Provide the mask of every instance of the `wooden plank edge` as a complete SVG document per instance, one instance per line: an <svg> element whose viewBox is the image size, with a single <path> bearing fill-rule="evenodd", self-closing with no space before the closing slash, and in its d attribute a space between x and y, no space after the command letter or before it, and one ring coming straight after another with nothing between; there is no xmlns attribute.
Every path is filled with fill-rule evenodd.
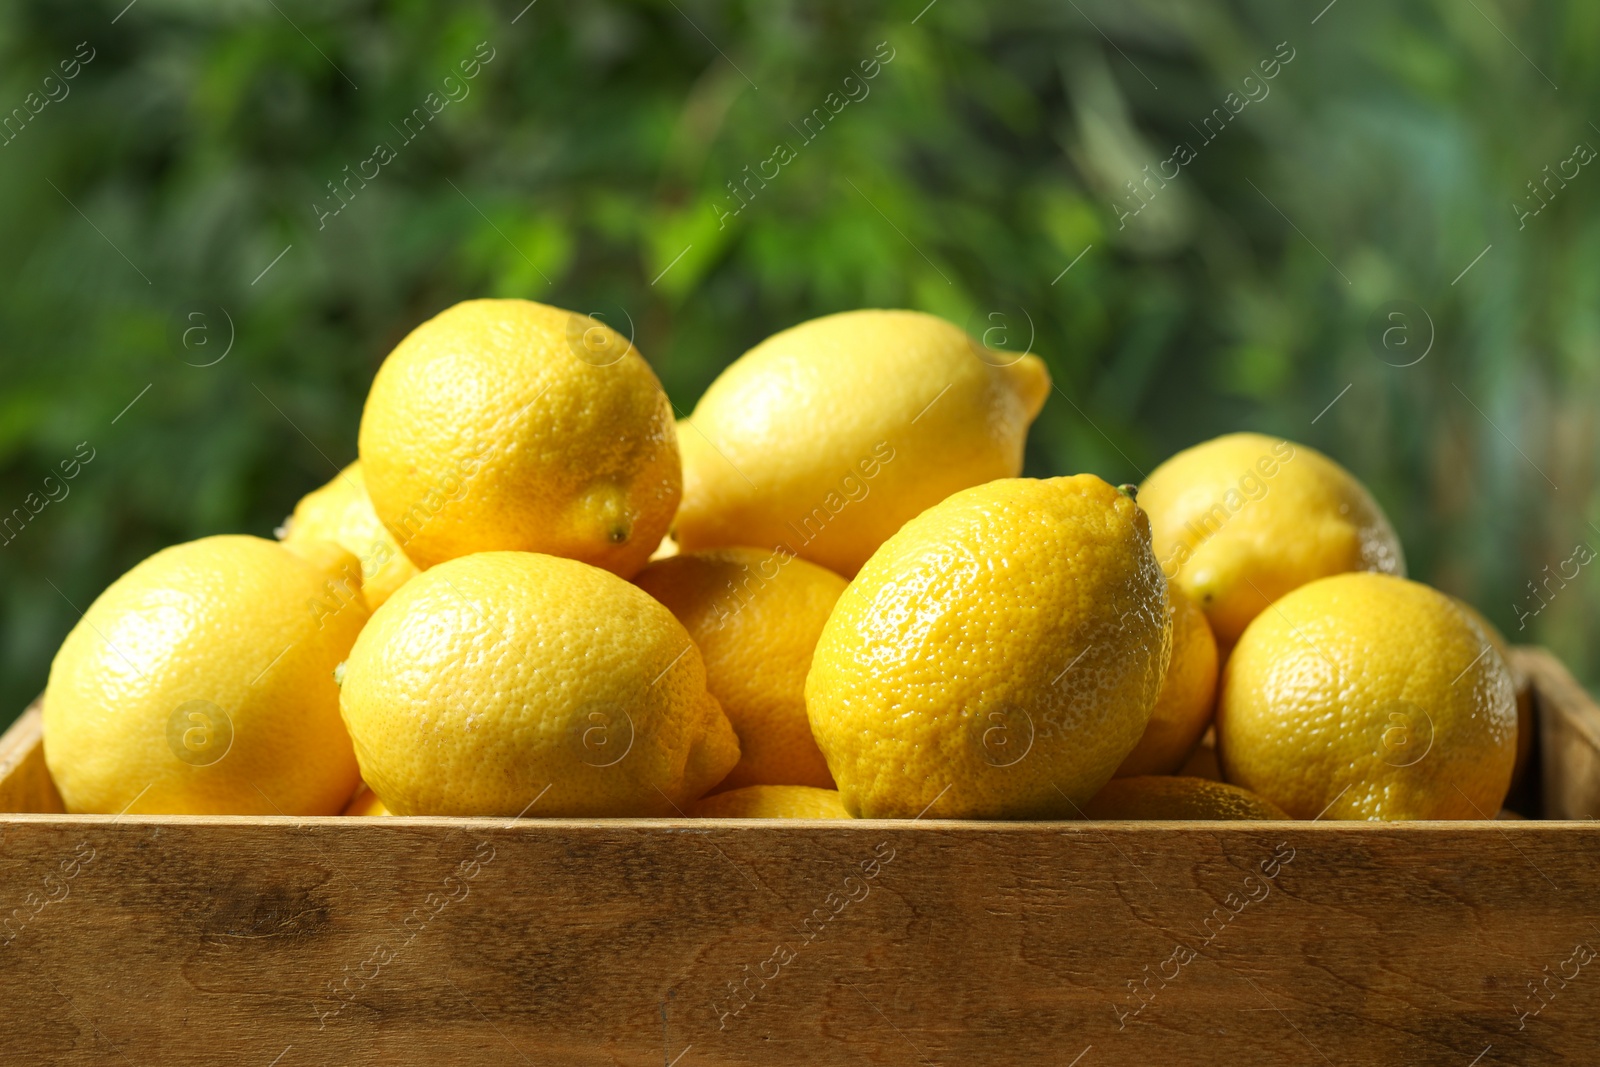
<svg viewBox="0 0 1600 1067"><path fill-rule="evenodd" d="M42 721L41 700L36 700L0 738L0 811L63 814L66 808L46 767L42 742Z"/></svg>
<svg viewBox="0 0 1600 1067"><path fill-rule="evenodd" d="M1441 829L1500 834L1521 834L1582 828L1600 837L1600 826L1593 820L1522 820L1286 821L1250 820L1076 821L882 820L620 818L616 819L500 818L433 816L346 817L338 816L80 815L0 813L0 826L152 827L161 828L193 827L226 828L263 826L382 833L422 829L483 832L565 833L595 831L633 831L681 834L705 833L713 830L869 832L934 830L946 833L997 835L1122 831L1158 831L1250 834L1265 831L1360 834L1435 833Z"/></svg>
<svg viewBox="0 0 1600 1067"><path fill-rule="evenodd" d="M35 746L42 744L42 696L30 704L0 738L0 780L7 778L28 755Z"/></svg>
<svg viewBox="0 0 1600 1067"><path fill-rule="evenodd" d="M1547 817L1573 819L1600 817L1600 707L1557 658L1540 647L1513 649L1513 665L1527 677L1533 693L1535 736L1532 769L1538 778L1533 784L1538 813Z"/></svg>
<svg viewBox="0 0 1600 1067"><path fill-rule="evenodd" d="M1586 689L1581 686L1562 662L1546 649L1530 646L1519 646L1512 649L1513 662L1530 677L1540 706L1552 706L1560 711L1589 744L1600 751L1600 707Z"/></svg>

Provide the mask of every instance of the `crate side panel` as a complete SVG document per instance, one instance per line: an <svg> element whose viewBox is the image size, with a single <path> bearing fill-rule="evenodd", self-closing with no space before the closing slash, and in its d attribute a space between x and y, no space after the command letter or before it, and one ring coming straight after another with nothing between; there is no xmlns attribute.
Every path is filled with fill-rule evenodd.
<svg viewBox="0 0 1600 1067"><path fill-rule="evenodd" d="M1560 661L1549 652L1538 648L1513 649L1514 662L1531 678L1535 696L1543 808L1546 817L1572 819L1600 817L1600 708Z"/></svg>
<svg viewBox="0 0 1600 1067"><path fill-rule="evenodd" d="M66 809L45 765L42 741L41 702L37 701L0 737L0 813L63 813Z"/></svg>

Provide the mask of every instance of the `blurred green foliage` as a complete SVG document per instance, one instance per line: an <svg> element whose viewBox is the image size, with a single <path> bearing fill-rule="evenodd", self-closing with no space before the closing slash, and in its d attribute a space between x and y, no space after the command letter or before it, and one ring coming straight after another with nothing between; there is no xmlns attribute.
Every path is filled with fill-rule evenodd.
<svg viewBox="0 0 1600 1067"><path fill-rule="evenodd" d="M226 530L268 535L297 499L354 456L359 407L376 366L405 332L452 302L479 295L521 296L602 315L634 336L683 413L724 365L762 337L811 316L861 306L915 306L963 323L995 345L1042 353L1059 385L1032 434L1029 473L1089 472L1133 482L1176 449L1238 427L1275 432L1326 450L1368 482L1402 532L1413 574L1473 600L1515 640L1549 643L1592 685L1599 592L1593 574L1528 592L1583 541L1600 548L1593 497L1600 309L1600 167L1531 192L1583 142L1598 146L1600 6L1588 0L1402 0L1389 4L1199 0L796 2L717 0L419 3L151 0L70 5L22 0L0 7L0 109L25 108L0 141L0 513L61 491L0 552L0 691L9 714L41 690L53 650L87 604L118 574L160 546ZM1144 211L1127 189L1186 142L1194 155L1170 181L1146 183ZM770 181L743 184L783 144L793 155ZM370 180L345 183L384 143L394 152ZM1283 47L1294 55L1266 82L1260 65ZM460 62L493 52L469 82ZM859 64L893 53L868 82Z"/></svg>

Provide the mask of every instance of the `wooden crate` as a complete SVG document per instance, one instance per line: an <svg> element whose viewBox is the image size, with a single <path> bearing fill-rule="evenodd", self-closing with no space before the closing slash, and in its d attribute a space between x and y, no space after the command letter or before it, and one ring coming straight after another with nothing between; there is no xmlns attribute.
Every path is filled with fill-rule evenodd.
<svg viewBox="0 0 1600 1067"><path fill-rule="evenodd" d="M1600 924L1600 790L1600 711L1549 654L1518 650L1537 687L1540 784L1525 802L1563 820L1390 824L807 822L126 817L64 816L41 759L36 711L0 741L0 807L35 813L0 816L0 993L5 1064L235 1065L418 1064L1048 1063L1053 1064L1591 1064L1600 1059Z"/></svg>

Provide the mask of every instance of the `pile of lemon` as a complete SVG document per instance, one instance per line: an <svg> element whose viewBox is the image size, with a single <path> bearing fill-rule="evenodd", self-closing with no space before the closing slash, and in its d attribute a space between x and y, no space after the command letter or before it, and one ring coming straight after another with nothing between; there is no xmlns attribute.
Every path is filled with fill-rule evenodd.
<svg viewBox="0 0 1600 1067"><path fill-rule="evenodd" d="M607 817L1420 819L1494 817L1508 791L1519 752L1518 689L1503 641L1465 604L1405 578L1401 546L1377 503L1345 469L1304 445L1249 433L1226 436L1173 456L1137 487L1078 477L1020 479L1025 435L1053 387L1040 359L992 351L944 320L908 311L857 311L809 321L771 337L731 364L681 422L632 342L589 317L523 300L476 300L450 308L406 336L377 373L360 423L359 459L301 501L275 540L221 535L161 550L107 588L65 640L53 663L43 708L45 758L69 812Z"/></svg>

